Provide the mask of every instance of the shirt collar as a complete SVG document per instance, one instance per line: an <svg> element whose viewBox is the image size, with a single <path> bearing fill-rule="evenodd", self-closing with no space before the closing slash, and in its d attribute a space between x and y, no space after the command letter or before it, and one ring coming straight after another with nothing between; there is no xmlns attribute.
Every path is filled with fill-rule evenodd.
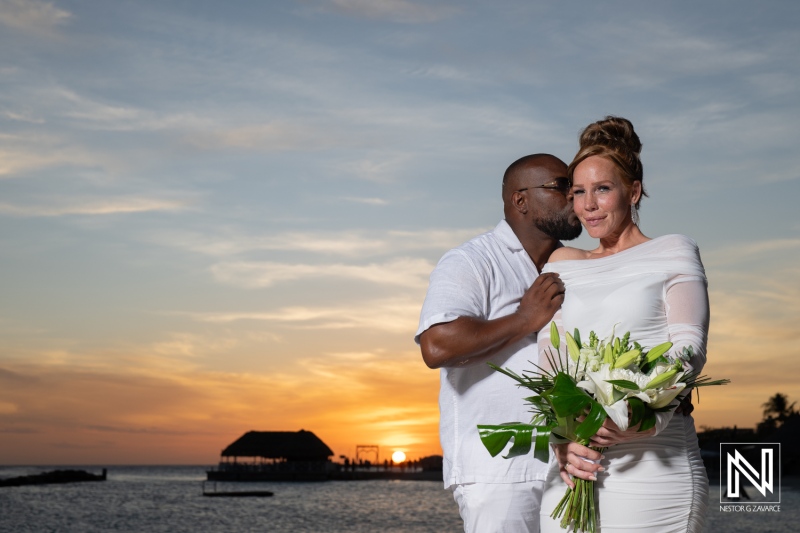
<svg viewBox="0 0 800 533"><path fill-rule="evenodd" d="M511 250L517 252L523 250L523 247L519 239L505 219L502 219L497 225L494 230L494 232L498 239Z"/></svg>

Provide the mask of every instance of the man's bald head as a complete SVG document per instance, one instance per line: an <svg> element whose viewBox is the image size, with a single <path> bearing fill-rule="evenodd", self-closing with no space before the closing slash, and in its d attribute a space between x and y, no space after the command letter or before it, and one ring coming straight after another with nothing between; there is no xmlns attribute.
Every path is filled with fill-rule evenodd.
<svg viewBox="0 0 800 533"><path fill-rule="evenodd" d="M528 170L538 168L552 170L560 168L564 169L562 175L566 176L566 171L567 165L561 160L554 155L541 153L523 156L511 164L505 172L503 178L502 195L504 203L509 202L514 191L531 185L527 181Z"/></svg>

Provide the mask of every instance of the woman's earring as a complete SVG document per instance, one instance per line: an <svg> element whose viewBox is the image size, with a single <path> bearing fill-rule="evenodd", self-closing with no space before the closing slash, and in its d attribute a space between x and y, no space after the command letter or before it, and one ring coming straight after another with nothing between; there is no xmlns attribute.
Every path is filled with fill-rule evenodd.
<svg viewBox="0 0 800 533"><path fill-rule="evenodd" d="M633 223L638 226L640 221L639 218L638 209L637 209L635 204L631 204L631 215Z"/></svg>

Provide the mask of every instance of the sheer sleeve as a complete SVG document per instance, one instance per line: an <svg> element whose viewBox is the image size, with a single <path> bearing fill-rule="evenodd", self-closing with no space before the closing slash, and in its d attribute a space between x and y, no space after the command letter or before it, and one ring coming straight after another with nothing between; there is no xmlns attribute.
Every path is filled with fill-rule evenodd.
<svg viewBox="0 0 800 533"><path fill-rule="evenodd" d="M673 353L680 353L684 347L693 347L693 358L683 367L688 371L700 372L705 365L707 338L710 317L708 293L705 279L687 275L684 280L680 275L667 286L665 299L669 338L673 345ZM662 413L656 413L656 435L665 428L671 419L674 411Z"/></svg>
<svg viewBox="0 0 800 533"><path fill-rule="evenodd" d="M673 350L681 351L683 347L692 346L694 355L688 365L689 369L696 371L702 371L706 361L706 347L710 316L708 295L705 280L692 279L682 282L678 280L666 288L666 310L670 341L674 344Z"/></svg>

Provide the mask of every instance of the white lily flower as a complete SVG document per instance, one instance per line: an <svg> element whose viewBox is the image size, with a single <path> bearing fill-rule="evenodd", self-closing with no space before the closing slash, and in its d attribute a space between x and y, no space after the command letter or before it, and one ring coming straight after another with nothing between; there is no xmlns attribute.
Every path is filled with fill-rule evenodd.
<svg viewBox="0 0 800 533"><path fill-rule="evenodd" d="M686 385L685 383L678 383L669 388L660 390L656 392L655 397L650 403L650 408L657 409L666 406L675 399L678 394L683 391Z"/></svg>
<svg viewBox="0 0 800 533"><path fill-rule="evenodd" d="M629 418L628 415L628 405L626 401L621 400L609 405L604 406L604 408L609 417L614 421L621 431L625 431L628 427Z"/></svg>
<svg viewBox="0 0 800 533"><path fill-rule="evenodd" d="M645 386L658 376L675 368L675 364L669 364L659 363L647 376L647 383L639 386L641 387ZM672 378L658 386L659 389L667 389L677 384L685 374L685 371L678 371Z"/></svg>
<svg viewBox="0 0 800 533"><path fill-rule="evenodd" d="M598 371L587 371L585 374L587 379L578 383L577 386L585 390L590 394L594 396L599 403L605 406L615 403L614 392L613 385L607 382L610 378L610 364L602 364Z"/></svg>
<svg viewBox="0 0 800 533"><path fill-rule="evenodd" d="M595 398L603 407L607 414L617 425L623 431L627 429L628 425L628 407L627 402L621 399L622 395L618 392L615 394L614 386L606 380L613 379L626 379L626 377L613 378L611 369L609 364L602 364L598 371L587 371L586 374L587 379L578 383L577 386L585 390Z"/></svg>
<svg viewBox="0 0 800 533"><path fill-rule="evenodd" d="M649 394L650 391L626 391L625 399L632 397L638 398L644 402L650 404L654 397Z"/></svg>

